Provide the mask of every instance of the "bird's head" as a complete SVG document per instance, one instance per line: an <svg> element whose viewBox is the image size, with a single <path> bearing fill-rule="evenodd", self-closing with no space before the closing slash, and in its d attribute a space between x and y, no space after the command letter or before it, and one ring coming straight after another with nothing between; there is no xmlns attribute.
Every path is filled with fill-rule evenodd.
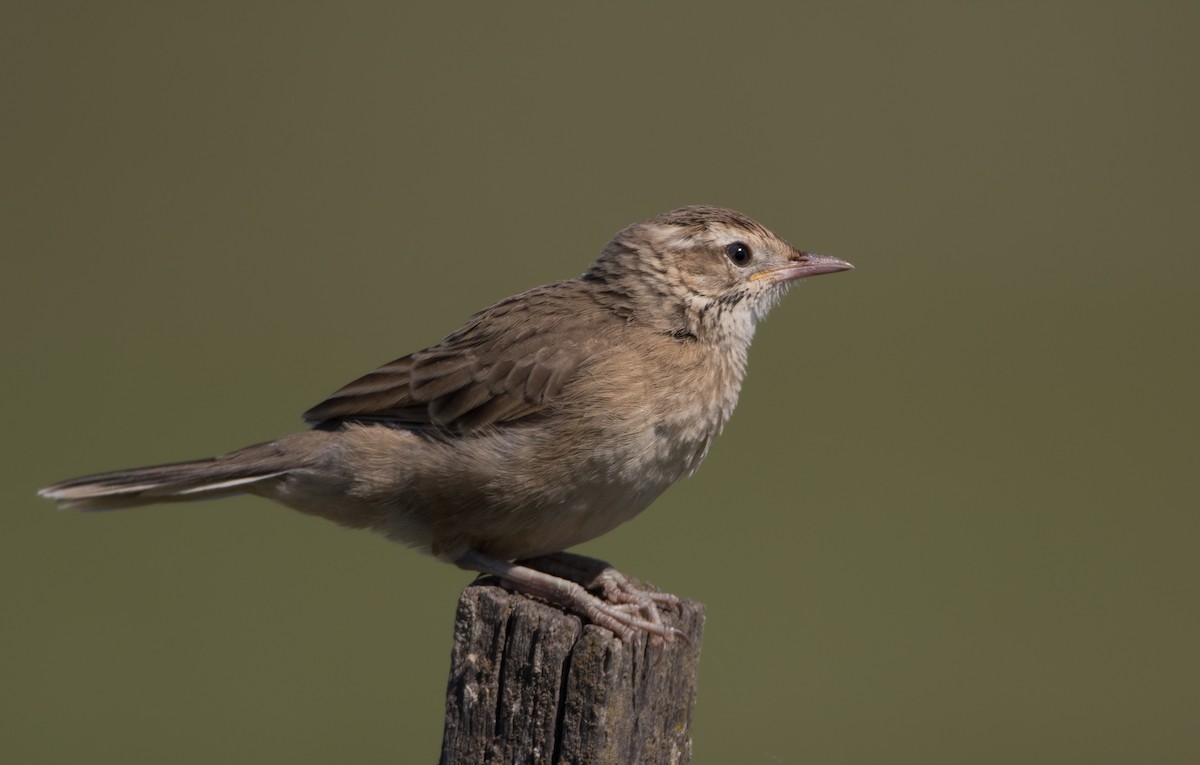
<svg viewBox="0 0 1200 765"><path fill-rule="evenodd" d="M615 296L631 321L641 321L678 336L738 345L748 347L755 325L786 292L796 279L851 269L851 264L835 258L800 251L749 217L732 210L711 206L688 206L639 222L618 233L583 279L598 282L605 291Z"/></svg>

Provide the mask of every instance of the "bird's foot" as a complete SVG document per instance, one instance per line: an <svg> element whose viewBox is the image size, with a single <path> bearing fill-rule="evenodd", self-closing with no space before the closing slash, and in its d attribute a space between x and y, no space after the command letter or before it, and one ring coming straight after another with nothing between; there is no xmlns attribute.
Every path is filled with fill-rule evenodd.
<svg viewBox="0 0 1200 765"><path fill-rule="evenodd" d="M610 630L625 642L629 642L640 632L648 633L653 641L671 641L682 632L664 623L659 612L660 606L679 611L681 602L676 596L644 587L621 574L604 561L567 553L557 553L512 563L469 551L455 561L460 567L497 576L507 587L545 600L580 614L589 621Z"/></svg>
<svg viewBox="0 0 1200 765"><path fill-rule="evenodd" d="M605 561L567 552L559 552L518 561L518 564L577 583L589 592L598 594L603 601L655 625L665 631L670 629L663 624L658 608L666 608L680 613L682 604L677 596L645 586L621 573ZM668 640L672 636L656 630L652 634Z"/></svg>

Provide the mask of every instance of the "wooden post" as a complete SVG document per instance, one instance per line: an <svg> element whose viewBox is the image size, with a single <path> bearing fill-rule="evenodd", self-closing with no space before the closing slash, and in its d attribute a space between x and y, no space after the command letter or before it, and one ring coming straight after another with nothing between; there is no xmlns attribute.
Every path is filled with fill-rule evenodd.
<svg viewBox="0 0 1200 765"><path fill-rule="evenodd" d="M448 689L441 765L488 763L550 763L634 765L642 763L685 765L691 760L691 725L704 616L703 605L694 601L683 600L680 613L663 613L664 622L681 630L684 636L666 644L640 635L627 645L606 630L592 625L583 626L577 616L494 585L477 583L465 588L458 605Z"/></svg>

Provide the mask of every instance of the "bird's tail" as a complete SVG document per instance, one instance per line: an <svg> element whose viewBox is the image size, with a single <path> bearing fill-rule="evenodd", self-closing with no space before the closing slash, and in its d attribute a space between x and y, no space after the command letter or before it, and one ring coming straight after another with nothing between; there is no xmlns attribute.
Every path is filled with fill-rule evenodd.
<svg viewBox="0 0 1200 765"><path fill-rule="evenodd" d="M248 447L222 456L199 460L115 471L69 479L40 489L39 494L58 503L59 507L89 511L111 510L150 504L211 498L252 491L254 484L281 476L296 466L294 456L275 441Z"/></svg>

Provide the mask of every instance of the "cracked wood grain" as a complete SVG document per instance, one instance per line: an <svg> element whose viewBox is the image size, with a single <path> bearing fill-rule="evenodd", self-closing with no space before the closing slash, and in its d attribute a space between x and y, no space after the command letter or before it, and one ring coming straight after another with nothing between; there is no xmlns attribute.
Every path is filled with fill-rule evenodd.
<svg viewBox="0 0 1200 765"><path fill-rule="evenodd" d="M684 600L679 613L663 613L664 619L686 636L665 644L641 635L627 645L602 628L582 624L578 617L532 599L489 584L478 583L465 588L458 605L447 697L441 765L488 763L557 763L577 765L653 763L684 765L691 760L691 724L704 616L702 604Z"/></svg>

